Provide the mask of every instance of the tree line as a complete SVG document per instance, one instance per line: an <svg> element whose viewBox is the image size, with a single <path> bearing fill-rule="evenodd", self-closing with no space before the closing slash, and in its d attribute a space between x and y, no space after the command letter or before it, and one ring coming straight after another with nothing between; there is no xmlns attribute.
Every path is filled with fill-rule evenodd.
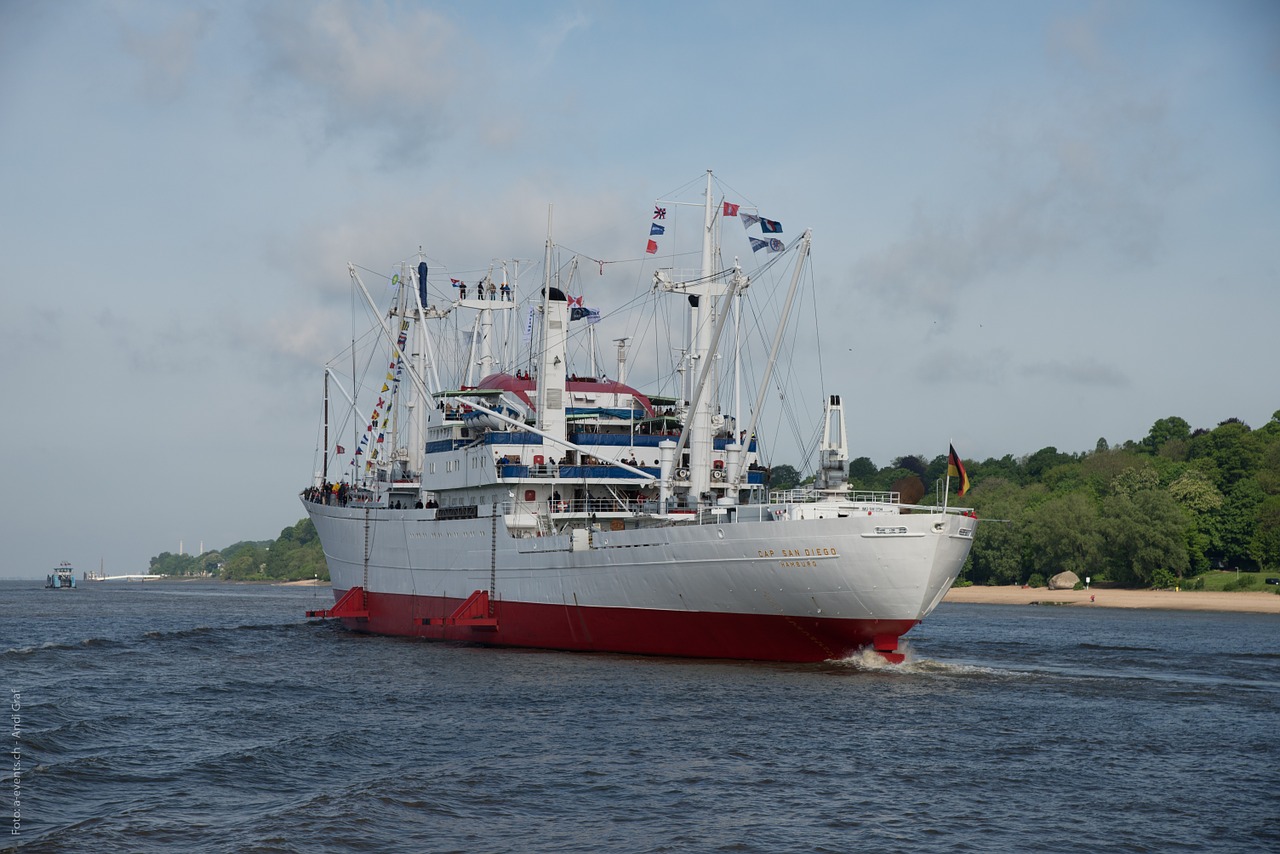
<svg viewBox="0 0 1280 854"><path fill-rule="evenodd" d="M226 580L300 580L316 578L329 581L328 568L314 527L308 517L284 529L276 540L239 542L222 550L207 552L200 556L180 555L165 552L150 560L151 573L173 576L210 577Z"/></svg>
<svg viewBox="0 0 1280 854"><path fill-rule="evenodd" d="M1211 429L1193 429L1182 417L1158 419L1144 438L1113 447L1100 438L1092 451L1072 454L1048 446L1027 456L964 460L972 491L950 503L974 508L981 521L962 578L977 584L1016 584L1070 570L1080 576L1136 587L1167 587L1211 569L1270 570L1280 568L1280 414L1278 410L1266 425L1254 431L1238 418L1228 418ZM858 490L893 490L923 494L945 482L947 459L944 454L928 460L918 456L900 457L881 470L865 457L850 463L850 484ZM958 490L958 480L951 478L951 491Z"/></svg>
<svg viewBox="0 0 1280 854"><path fill-rule="evenodd" d="M1066 571L1127 586L1168 586L1211 569L1280 570L1280 414L1279 410L1257 431L1233 417L1210 429L1193 429L1182 417L1158 419L1144 438L1113 447L1100 438L1092 451L1072 454L1048 446L1027 456L963 460L972 488L964 497L949 501L973 508L981 521L962 578L977 584L1016 584ZM199 556L164 553L151 559L151 572L179 576L202 576L233 580L297 580L330 577L314 527L306 517L283 530L276 540L240 543ZM866 456L849 463L849 486L856 491L899 491L905 504L938 499L947 471L947 458L906 455L880 469ZM781 464L771 469L770 486L778 490L802 484L798 470ZM958 488L957 478L950 479L953 494Z"/></svg>

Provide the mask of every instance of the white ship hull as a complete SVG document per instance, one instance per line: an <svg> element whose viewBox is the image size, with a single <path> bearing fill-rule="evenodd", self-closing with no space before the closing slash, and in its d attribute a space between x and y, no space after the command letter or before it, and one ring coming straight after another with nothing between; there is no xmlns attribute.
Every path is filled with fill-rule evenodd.
<svg viewBox="0 0 1280 854"><path fill-rule="evenodd" d="M360 601L338 615L354 630L502 645L676 655L804 661L838 658L866 645L892 653L899 637L934 609L959 572L971 545L975 519L955 513L867 514L773 521L774 511L812 513L815 504L772 508L759 520L590 532L590 536L510 537L503 515L436 521L433 511L334 506L306 503L324 548L337 601L355 589ZM471 613L458 611L471 598Z"/></svg>

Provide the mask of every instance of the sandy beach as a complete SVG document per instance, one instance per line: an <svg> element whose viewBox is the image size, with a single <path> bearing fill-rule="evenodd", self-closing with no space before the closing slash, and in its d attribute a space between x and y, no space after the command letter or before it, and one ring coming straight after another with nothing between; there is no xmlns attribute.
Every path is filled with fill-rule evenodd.
<svg viewBox="0 0 1280 854"><path fill-rule="evenodd" d="M1085 590L1054 590L1013 586L976 586L952 588L943 601L982 604L1024 605L1037 604L1091 607L1171 609L1280 614L1280 596L1270 590L1242 592L1101 589Z"/></svg>
<svg viewBox="0 0 1280 854"><path fill-rule="evenodd" d="M329 586L330 582L326 580L312 579L305 579L296 581L282 582L278 582L276 586Z"/></svg>

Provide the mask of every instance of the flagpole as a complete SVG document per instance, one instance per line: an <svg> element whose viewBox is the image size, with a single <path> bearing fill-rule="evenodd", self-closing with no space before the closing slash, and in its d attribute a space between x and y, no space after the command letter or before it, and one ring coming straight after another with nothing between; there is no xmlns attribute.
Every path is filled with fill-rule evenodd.
<svg viewBox="0 0 1280 854"><path fill-rule="evenodd" d="M950 452L953 445L953 441L949 439L949 447L946 473L945 478L943 510L945 515L948 506L949 496L949 487L951 460Z"/></svg>

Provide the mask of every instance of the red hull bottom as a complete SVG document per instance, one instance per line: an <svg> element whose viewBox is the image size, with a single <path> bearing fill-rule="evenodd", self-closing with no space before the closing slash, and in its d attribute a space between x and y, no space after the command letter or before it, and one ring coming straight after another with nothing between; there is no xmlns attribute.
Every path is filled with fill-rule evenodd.
<svg viewBox="0 0 1280 854"><path fill-rule="evenodd" d="M368 592L363 598L363 616L354 618L336 614L348 628L359 632L501 646L673 656L799 662L813 662L842 658L864 647L873 647L891 661L902 661L896 652L898 638L916 624L918 620L871 620L555 605L494 601L491 618L468 626L465 619L452 621L464 599Z"/></svg>

